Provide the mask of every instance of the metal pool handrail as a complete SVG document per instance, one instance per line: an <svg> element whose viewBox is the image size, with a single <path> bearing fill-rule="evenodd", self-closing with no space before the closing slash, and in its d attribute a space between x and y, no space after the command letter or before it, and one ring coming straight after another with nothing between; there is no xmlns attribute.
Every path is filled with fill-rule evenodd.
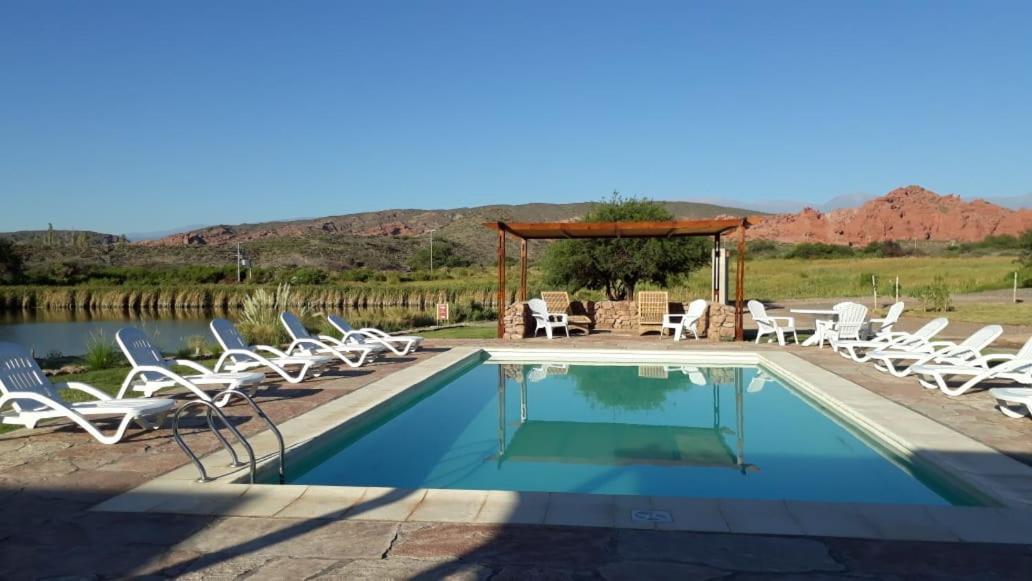
<svg viewBox="0 0 1032 581"><path fill-rule="evenodd" d="M256 477L256 458L252 447L246 437L230 423L220 409L211 402L203 400L193 400L180 407L175 416L173 427L173 436L178 445L194 464L200 473L199 481L205 482L210 480L200 460L183 439L179 431L181 418L187 409L198 406L206 407L206 418L209 428L232 458L230 466L237 467L242 465L234 449L215 427L212 415L217 415L221 421L234 435L243 446L248 454L250 473L250 483L254 484ZM279 484L285 483L285 444L281 433L272 421L250 396L236 389L228 388L216 394L212 399L216 400L224 396L224 405L235 396L243 398L251 407L257 416L264 420L278 441L279 449Z"/></svg>

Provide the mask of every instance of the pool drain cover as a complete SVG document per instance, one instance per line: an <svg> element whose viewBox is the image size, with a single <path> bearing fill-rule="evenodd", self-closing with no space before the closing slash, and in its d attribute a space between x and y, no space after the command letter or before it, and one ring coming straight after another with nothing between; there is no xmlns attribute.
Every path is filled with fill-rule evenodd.
<svg viewBox="0 0 1032 581"><path fill-rule="evenodd" d="M659 510L632 510L631 512L632 520L638 522L645 522L668 523L672 522L672 518L670 512Z"/></svg>

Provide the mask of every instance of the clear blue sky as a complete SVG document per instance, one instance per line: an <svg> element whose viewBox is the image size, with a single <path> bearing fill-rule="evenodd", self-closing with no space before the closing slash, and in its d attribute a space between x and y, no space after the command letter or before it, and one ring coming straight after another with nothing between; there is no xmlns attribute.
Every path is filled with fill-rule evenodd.
<svg viewBox="0 0 1032 581"><path fill-rule="evenodd" d="M231 223L402 207L434 208L509 202L594 200L613 190L665 199L715 199L740 206L767 197L819 202L836 195L860 192L876 194L910 183L967 196L1006 196L1032 193L1032 1L601 2L597 1L255 2L1 0L0 13L0 230L58 227L134 232L202 223Z"/></svg>

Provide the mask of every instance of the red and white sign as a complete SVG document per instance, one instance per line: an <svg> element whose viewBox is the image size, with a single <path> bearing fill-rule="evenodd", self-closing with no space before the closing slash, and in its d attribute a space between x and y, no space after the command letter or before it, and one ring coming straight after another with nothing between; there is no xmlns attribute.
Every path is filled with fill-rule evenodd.
<svg viewBox="0 0 1032 581"><path fill-rule="evenodd" d="M449 303L441 303L437 305L437 321L449 321Z"/></svg>

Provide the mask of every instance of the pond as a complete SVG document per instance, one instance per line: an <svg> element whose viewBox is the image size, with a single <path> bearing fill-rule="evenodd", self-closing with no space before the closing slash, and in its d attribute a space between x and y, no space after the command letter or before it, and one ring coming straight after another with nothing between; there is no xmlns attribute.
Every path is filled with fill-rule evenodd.
<svg viewBox="0 0 1032 581"><path fill-rule="evenodd" d="M0 342L12 342L32 351L39 357L54 355L75 356L84 354L92 337L99 335L112 342L118 329L127 326L135 326L145 331L163 352L173 353L185 345L187 339L193 336L202 336L210 342L215 342L208 326L211 318L220 317L237 320L237 312L212 312L201 309L150 311L129 311L113 309L88 311L78 310L40 310L0 312ZM379 324L385 321L402 321L420 315L425 319L429 314L417 310L399 309L351 309L344 314L355 324Z"/></svg>

